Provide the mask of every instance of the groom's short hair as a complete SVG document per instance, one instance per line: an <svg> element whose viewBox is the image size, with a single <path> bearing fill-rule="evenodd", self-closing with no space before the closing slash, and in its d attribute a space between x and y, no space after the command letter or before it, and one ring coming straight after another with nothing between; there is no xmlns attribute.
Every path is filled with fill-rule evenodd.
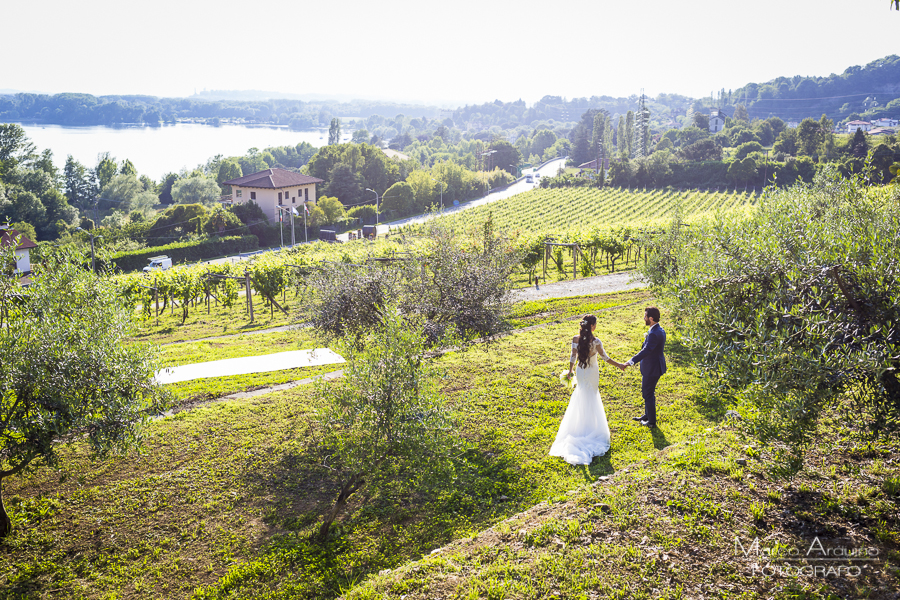
<svg viewBox="0 0 900 600"><path fill-rule="evenodd" d="M645 314L649 317L653 319L656 323L660 323L660 310L656 307L646 307L645 310Z"/></svg>

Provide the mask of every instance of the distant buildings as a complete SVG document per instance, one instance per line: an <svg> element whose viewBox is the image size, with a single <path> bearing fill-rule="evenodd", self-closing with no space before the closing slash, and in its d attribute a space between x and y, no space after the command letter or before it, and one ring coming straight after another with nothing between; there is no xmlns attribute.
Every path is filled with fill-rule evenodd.
<svg viewBox="0 0 900 600"><path fill-rule="evenodd" d="M900 125L900 120L896 119L888 118L880 118L872 121L872 125L875 127L879 127L896 128Z"/></svg>
<svg viewBox="0 0 900 600"><path fill-rule="evenodd" d="M847 123L847 133L855 133L859 129L864 132L868 132L872 128L872 124L867 121L855 120Z"/></svg>
<svg viewBox="0 0 900 600"><path fill-rule="evenodd" d="M7 248L12 246L16 237L21 236L15 249L16 261L16 272L23 274L27 274L31 272L30 256L30 249L37 247L37 244L25 236L20 234L17 230L11 228L5 225L0 225L0 247Z"/></svg>
<svg viewBox="0 0 900 600"><path fill-rule="evenodd" d="M252 201L258 204L271 223L279 220L279 211L290 207L296 209L298 214L302 214L305 204L309 203L315 205L317 200L316 185L324 182L321 179L277 168L273 168L223 182L232 188L231 204L242 204Z"/></svg>

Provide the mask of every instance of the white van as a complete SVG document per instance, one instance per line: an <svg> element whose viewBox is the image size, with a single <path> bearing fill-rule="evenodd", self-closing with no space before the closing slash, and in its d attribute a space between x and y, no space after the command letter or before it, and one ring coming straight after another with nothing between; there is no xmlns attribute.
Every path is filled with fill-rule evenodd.
<svg viewBox="0 0 900 600"><path fill-rule="evenodd" d="M165 270L172 267L172 260L167 256L163 255L150 258L150 264L142 269L145 272L149 272L157 270Z"/></svg>

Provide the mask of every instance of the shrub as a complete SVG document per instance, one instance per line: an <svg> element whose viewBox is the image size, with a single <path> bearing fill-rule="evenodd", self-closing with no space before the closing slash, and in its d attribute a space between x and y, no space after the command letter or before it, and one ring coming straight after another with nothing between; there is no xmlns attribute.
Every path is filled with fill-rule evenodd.
<svg viewBox="0 0 900 600"><path fill-rule="evenodd" d="M779 469L788 474L797 471L822 415L836 409L847 409L856 431L864 435L894 435L900 427L900 298L895 281L900 277L900 193L890 187L868 188L862 175L844 179L830 166L816 176L815 183L779 190L763 200L754 216L669 230L656 260L648 261L647 276L675 299L676 313L684 322L689 342L700 350L700 368L712 392L739 408L749 432L775 451Z"/></svg>
<svg viewBox="0 0 900 600"><path fill-rule="evenodd" d="M120 253L108 259L113 266L125 272L140 270L148 264L148 258L159 255L167 255L173 260L173 265L182 262L190 262L208 259L231 253L236 253L257 250L259 246L258 238L253 235L240 236L218 237L189 242L181 242L150 248Z"/></svg>

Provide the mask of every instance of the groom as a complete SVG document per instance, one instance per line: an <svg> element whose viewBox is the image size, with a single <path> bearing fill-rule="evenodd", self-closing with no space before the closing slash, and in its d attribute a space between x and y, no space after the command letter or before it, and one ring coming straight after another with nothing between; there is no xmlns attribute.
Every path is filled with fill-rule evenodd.
<svg viewBox="0 0 900 600"><path fill-rule="evenodd" d="M660 312L657 307L649 307L645 309L644 318L645 323L649 328L641 351L623 365L622 370L639 362L642 376L641 390L645 405L645 411L642 417L632 417L642 425L652 428L656 428L656 401L655 392L658 381L666 371L666 361L663 353L666 337L666 333L659 324Z"/></svg>

